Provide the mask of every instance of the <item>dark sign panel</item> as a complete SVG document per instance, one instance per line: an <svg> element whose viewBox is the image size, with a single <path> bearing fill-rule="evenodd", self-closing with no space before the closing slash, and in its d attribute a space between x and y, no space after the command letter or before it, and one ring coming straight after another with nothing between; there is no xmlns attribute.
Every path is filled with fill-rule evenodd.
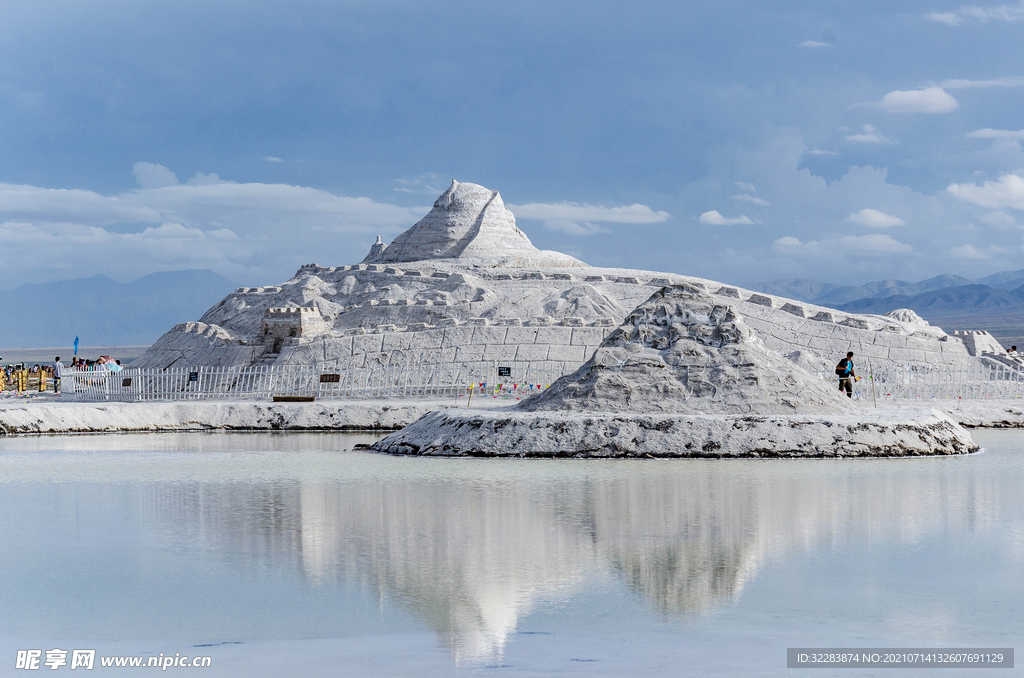
<svg viewBox="0 0 1024 678"><path fill-rule="evenodd" d="M189 372L188 376L188 380L189 382L193 382L198 381L199 373L196 371L192 371L194 372Z"/></svg>
<svg viewBox="0 0 1024 678"><path fill-rule="evenodd" d="M132 379L131 377L127 377L122 379L122 387L130 387L132 383Z"/></svg>
<svg viewBox="0 0 1024 678"><path fill-rule="evenodd" d="M498 369L498 377L511 377L511 367L499 366Z"/></svg>
<svg viewBox="0 0 1024 678"><path fill-rule="evenodd" d="M340 374L320 374L320 383L340 383Z"/></svg>

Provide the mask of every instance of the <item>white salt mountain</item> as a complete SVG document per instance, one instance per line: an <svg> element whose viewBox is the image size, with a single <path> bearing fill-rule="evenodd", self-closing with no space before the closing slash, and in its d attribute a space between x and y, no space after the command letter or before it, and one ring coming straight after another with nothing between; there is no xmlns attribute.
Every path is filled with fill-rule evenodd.
<svg viewBox="0 0 1024 678"><path fill-rule="evenodd" d="M568 255L536 249L518 226L496 191L473 184L454 181L424 218L387 245L379 237L361 263L338 266L305 265L289 280L276 286L238 289L193 322L181 323L165 334L132 367L160 368L213 365L243 367L255 364L324 364L333 369L390 363L447 364L487 360L572 371L591 356L609 331L622 323L628 312L665 285L688 283L703 286L718 304L733 305L763 344L801 366L829 373L844 352L854 350L860 367L868 360L916 364L925 370L939 364L969 365L992 360L1003 351L989 335L976 333L952 336L910 315L880 316L851 314L688 276L639 270L592 267Z"/></svg>
<svg viewBox="0 0 1024 678"><path fill-rule="evenodd" d="M587 265L570 256L556 252L538 250L516 225L514 216L505 206L499 193L472 183L460 183L453 179L451 186L436 200L431 210L425 217L399 236L389 245L367 258L367 263L398 263L442 259L459 259L503 266L579 267Z"/></svg>
<svg viewBox="0 0 1024 678"><path fill-rule="evenodd" d="M885 414L865 410L804 370L764 346L733 306L720 303L696 286L683 285L663 288L635 310L602 343L591 359L576 372L561 378L546 391L506 411L473 412L465 409L429 413L404 429L375 443L371 449L388 453L449 456L698 457L746 456L767 457L903 456L968 453L978 449L966 431L939 410L908 410Z"/></svg>
<svg viewBox="0 0 1024 678"><path fill-rule="evenodd" d="M522 404L525 411L616 412L735 414L783 414L819 412L846 413L859 408L824 382L766 347L732 306L720 303L700 288L687 284L663 288L629 314L622 326L610 333L588 362L574 373L563 378L546 391Z"/></svg>

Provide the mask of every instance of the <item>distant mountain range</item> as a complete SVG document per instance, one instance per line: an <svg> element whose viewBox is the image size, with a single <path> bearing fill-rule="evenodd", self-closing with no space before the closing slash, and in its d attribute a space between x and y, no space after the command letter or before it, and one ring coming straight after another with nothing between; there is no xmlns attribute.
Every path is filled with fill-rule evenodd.
<svg viewBox="0 0 1024 678"><path fill-rule="evenodd" d="M915 283L891 279L873 282L860 286L843 286L806 279L786 279L745 285L752 290L792 298L849 312L875 314L882 314L898 308L909 308L930 322L950 332L956 329L986 329L1006 345L1015 344L1024 345L1024 269L1003 272L974 280L955 275L945 274Z"/></svg>
<svg viewBox="0 0 1024 678"><path fill-rule="evenodd" d="M1024 286L1024 269L1016 271L1008 271L974 280L951 274L944 274L915 283L891 279L873 282L860 286L843 286L806 279L785 279L745 285L751 290L788 297L825 306L834 306L864 299L878 299L899 296L911 297L938 290L967 286L980 285L1002 290L1012 290Z"/></svg>
<svg viewBox="0 0 1024 678"><path fill-rule="evenodd" d="M39 284L30 283L0 294L0 307L3 311L4 322L0 324L0 347L71 347L77 334L84 346L150 344L177 323L197 319L209 308L237 287L235 283L210 270L183 270L150 274L129 283L119 283L103 275L83 279Z"/></svg>

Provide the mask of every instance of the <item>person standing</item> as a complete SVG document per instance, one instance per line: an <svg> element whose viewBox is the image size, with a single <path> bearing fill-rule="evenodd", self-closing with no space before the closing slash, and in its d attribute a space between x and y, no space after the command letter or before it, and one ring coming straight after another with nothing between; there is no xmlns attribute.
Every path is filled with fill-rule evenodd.
<svg viewBox="0 0 1024 678"><path fill-rule="evenodd" d="M836 373L839 377L839 392L845 391L848 397L852 399L853 386L853 382L856 378L853 361L853 352L849 351L844 359L839 362L836 368Z"/></svg>
<svg viewBox="0 0 1024 678"><path fill-rule="evenodd" d="M60 388L61 378L64 368L64 367L59 356L56 356L53 366L53 377L54 393L60 393Z"/></svg>

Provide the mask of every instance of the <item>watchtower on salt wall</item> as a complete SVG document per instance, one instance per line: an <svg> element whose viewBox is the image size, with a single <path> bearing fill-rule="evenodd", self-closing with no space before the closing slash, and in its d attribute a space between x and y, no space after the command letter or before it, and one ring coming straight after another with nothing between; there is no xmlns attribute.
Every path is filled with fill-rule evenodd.
<svg viewBox="0 0 1024 678"><path fill-rule="evenodd" d="M263 316L262 329L262 344L266 353L279 354L286 346L296 346L330 334L331 330L324 321L318 309L309 307L279 307L275 308L267 308Z"/></svg>

